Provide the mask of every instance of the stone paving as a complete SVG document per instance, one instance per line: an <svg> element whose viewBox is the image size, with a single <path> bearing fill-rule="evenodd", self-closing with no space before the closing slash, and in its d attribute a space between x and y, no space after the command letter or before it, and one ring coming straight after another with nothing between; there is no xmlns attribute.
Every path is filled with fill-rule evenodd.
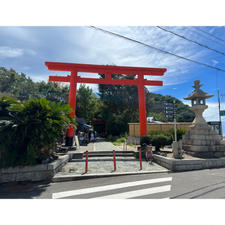
<svg viewBox="0 0 225 225"><path fill-rule="evenodd" d="M116 172L114 169L113 157L89 157L88 162L88 172L86 175L91 174L109 174L132 173L156 172L164 172L168 170L155 163L149 163L143 159L142 164L142 170L140 170L140 164L139 160L134 157L116 157ZM75 159L65 165L62 169L62 171L57 174L57 176L66 175L84 175L85 173L85 158L83 159ZM89 152L98 151L111 151L113 150L120 151L122 150L115 146L113 144L102 139L98 139L96 143L90 143L86 146L80 146L79 150L74 151L75 153L89 151Z"/></svg>
<svg viewBox="0 0 225 225"><path fill-rule="evenodd" d="M120 151L121 149L115 146L110 142L106 141L103 139L97 139L97 141L96 142L92 142L87 145L88 146L81 146L75 151L76 153L88 151L114 151L112 150Z"/></svg>
<svg viewBox="0 0 225 225"><path fill-rule="evenodd" d="M112 173L133 172L142 172L159 171L164 170L166 169L162 167L155 163L150 164L149 162L143 161L142 164L142 170L140 170L140 163L137 159L130 157L118 157L116 160L116 171L114 171L114 165L112 157L106 157L102 158L98 157L100 158L90 158L88 161L88 174L108 173ZM69 162L63 167L62 172L68 174L83 174L85 171L85 160L74 160L73 162Z"/></svg>

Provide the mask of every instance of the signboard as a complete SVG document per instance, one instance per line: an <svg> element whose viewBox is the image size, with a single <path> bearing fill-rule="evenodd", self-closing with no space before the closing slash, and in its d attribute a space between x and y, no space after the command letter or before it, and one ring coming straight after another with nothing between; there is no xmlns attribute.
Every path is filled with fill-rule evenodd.
<svg viewBox="0 0 225 225"><path fill-rule="evenodd" d="M169 119L173 119L176 115L176 111L175 104L173 103L164 102L163 105L164 103L164 113L165 117Z"/></svg>
<svg viewBox="0 0 225 225"><path fill-rule="evenodd" d="M225 116L225 110L220 110L220 116Z"/></svg>

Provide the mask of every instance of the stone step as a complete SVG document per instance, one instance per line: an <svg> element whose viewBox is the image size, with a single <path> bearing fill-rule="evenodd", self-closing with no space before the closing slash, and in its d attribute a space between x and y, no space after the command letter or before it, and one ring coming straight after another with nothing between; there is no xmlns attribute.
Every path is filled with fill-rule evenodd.
<svg viewBox="0 0 225 225"><path fill-rule="evenodd" d="M111 151L97 151L91 152L92 151L88 152L88 157L113 157L113 152ZM117 157L136 157L136 155L137 153L133 151L115 151L116 158ZM85 158L85 152L83 153L73 153L71 158L74 159L80 159Z"/></svg>
<svg viewBox="0 0 225 225"><path fill-rule="evenodd" d="M112 156L108 157L110 156L99 157L95 156L97 157L88 157L88 162L113 162L113 158ZM133 156L127 156L125 157L116 157L116 162L121 162L119 161L128 162L135 162L139 160ZM84 157L81 159L72 159L70 160L71 164L73 162L85 162L86 160L86 158Z"/></svg>

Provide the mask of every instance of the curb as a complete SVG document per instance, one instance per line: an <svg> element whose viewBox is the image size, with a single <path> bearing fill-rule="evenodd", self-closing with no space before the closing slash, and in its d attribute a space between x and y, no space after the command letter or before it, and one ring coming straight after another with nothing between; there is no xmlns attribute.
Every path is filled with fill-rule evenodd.
<svg viewBox="0 0 225 225"><path fill-rule="evenodd" d="M159 170L152 171L148 171L130 172L112 173L105 173L93 174L73 175L70 174L66 175L56 175L52 178L52 182L60 182L69 181L85 179L98 178L104 177L117 176L133 175L142 174L162 173L168 173L171 171L167 169L164 169L164 170L157 171Z"/></svg>
<svg viewBox="0 0 225 225"><path fill-rule="evenodd" d="M224 168L225 166L225 157L221 158L201 159L175 159L169 158L154 154L153 157L154 157L154 161L159 165L172 171L173 172L180 172L198 170L207 169Z"/></svg>

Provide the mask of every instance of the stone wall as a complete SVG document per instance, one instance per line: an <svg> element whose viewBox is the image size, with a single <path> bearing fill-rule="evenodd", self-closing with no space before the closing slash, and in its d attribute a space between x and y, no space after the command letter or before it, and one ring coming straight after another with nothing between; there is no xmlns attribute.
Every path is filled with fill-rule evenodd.
<svg viewBox="0 0 225 225"><path fill-rule="evenodd" d="M67 155L59 157L59 159L51 163L32 166L18 167L12 168L0 169L0 183L12 182L25 181L36 181L51 180L54 175L59 171L60 171L63 166L69 161L69 155Z"/></svg>
<svg viewBox="0 0 225 225"><path fill-rule="evenodd" d="M164 167L170 170L175 172L182 171L187 171L203 169L207 169L216 168L225 167L225 158L213 159L175 159L169 158L154 154L153 157L155 162Z"/></svg>
<svg viewBox="0 0 225 225"><path fill-rule="evenodd" d="M208 124L204 123L199 123L191 126L190 128L182 138L182 140L183 150L188 154L197 157L204 158L225 157L225 145L222 140L222 136L217 134Z"/></svg>

